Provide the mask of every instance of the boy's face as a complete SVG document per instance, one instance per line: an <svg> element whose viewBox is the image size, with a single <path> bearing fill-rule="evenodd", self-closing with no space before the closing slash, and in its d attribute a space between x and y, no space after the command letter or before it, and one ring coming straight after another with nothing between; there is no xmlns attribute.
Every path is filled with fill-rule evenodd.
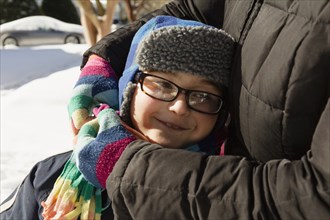
<svg viewBox="0 0 330 220"><path fill-rule="evenodd" d="M210 134L216 123L218 115L201 113L191 109L186 102L186 95L181 93L175 100L169 102L158 100L147 95L141 90L141 86L139 83L133 95L130 113L134 128L138 130L146 136L151 141L159 144L165 147L172 148L183 148L197 143ZM221 91L209 81L202 77L184 73L178 74L174 74L155 72L148 72L152 75L161 77L168 80L185 89L192 90L197 90L215 94L221 96Z"/></svg>

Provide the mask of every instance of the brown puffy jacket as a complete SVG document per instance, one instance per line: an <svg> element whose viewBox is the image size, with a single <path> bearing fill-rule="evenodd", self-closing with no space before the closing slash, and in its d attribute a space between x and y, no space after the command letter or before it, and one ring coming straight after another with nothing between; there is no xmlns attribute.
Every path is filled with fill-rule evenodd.
<svg viewBox="0 0 330 220"><path fill-rule="evenodd" d="M181 18L197 20L225 29L237 40L238 46L233 67L230 94L230 109L232 116L230 136L226 149L227 154L241 156L208 157L190 152L167 149L141 141L134 142L127 148L108 179L108 192L116 219L330 219L330 105L329 101L330 51L330 4L328 0L309 1L283 0L279 1L243 0L178 0L103 39L85 54L86 58L92 53L96 53L109 61L118 75L122 72L132 37L138 28L152 16L163 14L173 15Z"/></svg>

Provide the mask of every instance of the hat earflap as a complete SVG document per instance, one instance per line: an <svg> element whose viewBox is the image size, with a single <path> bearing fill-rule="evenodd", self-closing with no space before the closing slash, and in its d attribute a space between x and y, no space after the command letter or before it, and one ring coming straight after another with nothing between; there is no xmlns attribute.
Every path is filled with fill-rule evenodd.
<svg viewBox="0 0 330 220"><path fill-rule="evenodd" d="M120 111L120 115L122 120L127 124L131 126L132 126L131 117L130 118L131 103L135 89L137 86L137 84L132 82L129 82L123 93L122 106L121 104Z"/></svg>

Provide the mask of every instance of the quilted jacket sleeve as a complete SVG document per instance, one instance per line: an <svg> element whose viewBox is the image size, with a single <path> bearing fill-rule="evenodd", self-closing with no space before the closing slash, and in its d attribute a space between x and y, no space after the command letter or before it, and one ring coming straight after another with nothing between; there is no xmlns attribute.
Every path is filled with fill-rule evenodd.
<svg viewBox="0 0 330 220"><path fill-rule="evenodd" d="M261 164L256 164L244 158L231 156L215 157L207 157L200 154L180 150L166 149L140 141L133 142L124 152L107 181L108 194L111 199L115 216L119 219L236 219L329 219L330 213L330 128L329 124L330 118L330 103L329 99L315 131L311 150L299 160L295 161L284 160L274 160Z"/></svg>

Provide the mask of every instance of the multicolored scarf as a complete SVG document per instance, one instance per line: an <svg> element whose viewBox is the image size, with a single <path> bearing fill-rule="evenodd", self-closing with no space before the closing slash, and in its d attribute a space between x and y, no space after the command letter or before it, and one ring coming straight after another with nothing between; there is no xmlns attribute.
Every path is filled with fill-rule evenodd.
<svg viewBox="0 0 330 220"><path fill-rule="evenodd" d="M102 203L101 193L105 186L97 185L97 187L87 180L77 167L77 156L84 145L88 145L89 140L78 142L70 158L67 162L61 174L55 183L54 187L46 201L41 203L44 208L43 215L44 219L76 219L80 216L80 219L101 219ZM118 85L116 76L108 62L100 58L96 58L90 60L83 69L79 79L74 88L72 97L69 103L68 108L72 123L73 129L81 129L83 125L84 133L89 133L92 137L96 137L99 129L99 124L97 120L92 120L85 124L91 114L92 110L100 103L112 103L113 108L118 109ZM94 111L94 114L99 113Z"/></svg>
<svg viewBox="0 0 330 220"><path fill-rule="evenodd" d="M81 220L82 219L101 219L102 205L102 200L101 195L103 189L97 188L87 181L78 169L73 154L66 164L63 171L60 176L57 180L51 193L45 202L42 202L42 206L44 207L43 215L44 219L78 219L79 216Z"/></svg>
<svg viewBox="0 0 330 220"><path fill-rule="evenodd" d="M105 189L106 181L114 165L127 145L137 138L127 131L128 127L121 124L120 120L115 111L118 111L119 103L118 96L121 97L123 91L119 91L118 86L118 80L113 70L108 62L98 56L89 60L86 65L82 70L80 77L74 88L73 93L68 106L72 126L74 131L79 131L77 143L70 158L67 162L61 174L56 181L52 190L46 201L41 203L44 208L43 215L44 219L100 219L102 210L108 207L108 204L102 204L101 192ZM133 40L130 52L135 51L138 43L150 30L165 26L191 24L182 20L166 16L166 20L164 17L153 19L148 22L138 31ZM200 143L190 147L188 150L202 152L209 154L219 154L219 149L220 145L223 141L223 136L215 131ZM126 83L133 80L136 70L136 65L133 60L134 56L129 56L125 67L124 76ZM95 119L93 119L93 109L102 105L94 111Z"/></svg>

